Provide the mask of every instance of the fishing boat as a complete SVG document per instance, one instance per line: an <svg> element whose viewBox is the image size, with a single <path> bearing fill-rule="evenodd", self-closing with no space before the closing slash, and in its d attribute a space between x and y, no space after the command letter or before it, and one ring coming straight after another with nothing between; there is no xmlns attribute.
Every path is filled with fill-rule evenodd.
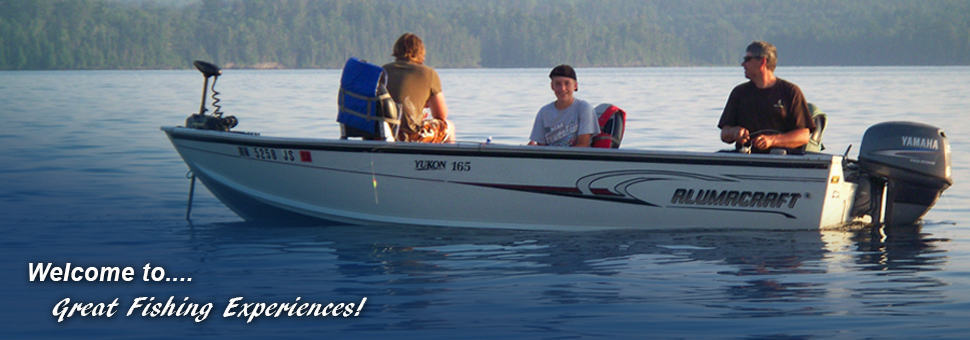
<svg viewBox="0 0 970 340"><path fill-rule="evenodd" d="M945 133L939 128L912 122L877 123L866 131L857 160L843 155L809 152L797 154L748 154L733 152L680 152L602 148L566 148L480 143L430 144L365 140L274 137L231 130L236 121L217 112L206 114L206 91L209 79L222 73L213 64L195 63L205 76L201 111L188 119L185 126L161 128L192 172L214 196L242 218L255 221L307 221L361 225L387 224L547 230L576 230L624 228L663 229L751 229L796 230L832 228L851 223L916 224L952 183L949 146Z"/></svg>

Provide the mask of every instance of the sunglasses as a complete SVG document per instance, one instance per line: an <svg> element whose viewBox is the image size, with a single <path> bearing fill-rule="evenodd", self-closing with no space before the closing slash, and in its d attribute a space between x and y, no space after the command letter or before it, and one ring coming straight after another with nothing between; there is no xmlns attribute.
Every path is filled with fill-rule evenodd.
<svg viewBox="0 0 970 340"><path fill-rule="evenodd" d="M758 56L746 56L744 57L743 58L743 62L747 62L753 59L757 58L759 59L764 57Z"/></svg>

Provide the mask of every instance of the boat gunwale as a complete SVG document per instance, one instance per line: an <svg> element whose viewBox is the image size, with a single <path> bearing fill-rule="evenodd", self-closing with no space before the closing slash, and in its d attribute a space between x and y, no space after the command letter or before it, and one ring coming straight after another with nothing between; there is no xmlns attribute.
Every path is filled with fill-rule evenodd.
<svg viewBox="0 0 970 340"><path fill-rule="evenodd" d="M192 128L167 126L161 128L172 140L176 139L282 149L299 149L320 151L403 154L409 154L439 156L458 156L578 160L710 165L765 167L795 169L829 169L836 155L819 153L798 155L742 154L722 152L672 151L634 149L566 148L535 147L531 146L459 142L455 144L403 143L391 143L379 141L345 140L336 139L262 136L254 133L201 130Z"/></svg>

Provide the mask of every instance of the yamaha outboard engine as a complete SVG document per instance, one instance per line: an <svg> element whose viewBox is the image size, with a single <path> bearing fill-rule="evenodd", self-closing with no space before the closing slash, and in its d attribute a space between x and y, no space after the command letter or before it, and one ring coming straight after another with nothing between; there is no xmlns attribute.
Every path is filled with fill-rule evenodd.
<svg viewBox="0 0 970 340"><path fill-rule="evenodd" d="M859 155L860 172L869 179L872 192L860 192L861 195L870 194L871 202L869 214L873 222L894 225L915 224L933 206L943 191L952 185L950 154L950 148L943 129L924 124L909 122L887 122L871 126L864 134ZM859 185L862 191L865 185Z"/></svg>
<svg viewBox="0 0 970 340"><path fill-rule="evenodd" d="M198 113L190 115L186 120L186 127L199 129L210 130L228 131L238 124L238 120L233 116L222 117L221 107L218 104L220 100L216 96L220 93L215 90L215 85L222 72L216 65L202 61L194 61L193 64L205 76L202 98L202 102ZM214 78L211 86L213 103L211 104L217 109L210 115L206 115L207 109L205 104L207 91L209 88L209 78Z"/></svg>

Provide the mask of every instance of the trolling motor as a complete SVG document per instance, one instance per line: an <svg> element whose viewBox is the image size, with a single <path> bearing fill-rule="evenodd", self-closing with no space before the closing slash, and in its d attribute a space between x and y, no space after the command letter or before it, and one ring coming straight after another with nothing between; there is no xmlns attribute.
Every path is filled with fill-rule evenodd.
<svg viewBox="0 0 970 340"><path fill-rule="evenodd" d="M220 68L213 64L203 61L196 60L192 63L205 77L201 104L199 112L191 115L187 118L185 126L191 128L207 130L228 131L238 124L238 120L233 116L222 117L221 107L218 104L220 100L216 96L220 93L214 89L218 78L222 73ZM216 109L211 115L206 115L207 110L206 105L206 98L210 77L214 78L211 86L213 105Z"/></svg>
<svg viewBox="0 0 970 340"><path fill-rule="evenodd" d="M216 96L220 93L214 89L218 78L221 73L221 69L215 65L207 62L197 60L192 63L204 76L204 82L201 105L198 113L191 114L186 120L185 127L204 130L229 131L238 124L238 120L233 116L222 117L221 106L217 104L221 100ZM196 175L190 170L186 175L191 181L187 206L186 219L191 222L190 218L194 194ZM211 85L213 105L216 109L211 115L206 115L207 110L206 105L206 98L210 77L214 79Z"/></svg>

